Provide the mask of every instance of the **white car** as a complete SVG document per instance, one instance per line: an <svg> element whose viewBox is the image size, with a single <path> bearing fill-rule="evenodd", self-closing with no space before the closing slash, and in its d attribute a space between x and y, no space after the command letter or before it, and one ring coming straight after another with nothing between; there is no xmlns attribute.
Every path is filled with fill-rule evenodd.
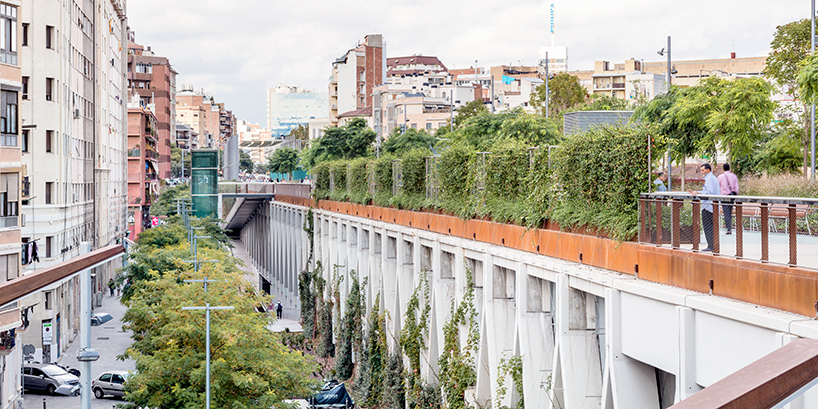
<svg viewBox="0 0 818 409"><path fill-rule="evenodd" d="M124 383L129 375L129 371L109 371L101 374L97 379L93 380L91 388L96 398L100 399L107 395L119 397L124 396Z"/></svg>

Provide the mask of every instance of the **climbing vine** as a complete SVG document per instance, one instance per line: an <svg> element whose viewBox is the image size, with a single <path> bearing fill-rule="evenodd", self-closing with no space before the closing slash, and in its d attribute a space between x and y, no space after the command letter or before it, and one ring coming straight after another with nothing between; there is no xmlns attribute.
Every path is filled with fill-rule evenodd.
<svg viewBox="0 0 818 409"><path fill-rule="evenodd" d="M475 384L476 380L475 360L479 342L479 331L476 319L477 313L474 303L474 287L471 270L466 266L467 284L463 300L459 304L452 300L451 314L444 326L444 343L442 352L438 360L438 364L440 369L439 378L444 399L448 408L453 409L459 409L466 408L465 398L464 394L467 388ZM465 344L461 348L460 337L461 328L468 331Z"/></svg>
<svg viewBox="0 0 818 409"><path fill-rule="evenodd" d="M386 408L406 408L404 378L403 354L399 343L395 342L394 350L389 355L386 367L384 372L383 393L383 403Z"/></svg>
<svg viewBox="0 0 818 409"><path fill-rule="evenodd" d="M339 342L340 342L338 354L335 367L337 378L341 380L346 380L351 378L354 372L353 351L356 356L360 356L363 343L363 322L365 318L366 307L365 306L365 295L361 290L361 286L365 287L367 282L366 277L360 282L355 270L351 270L349 274L351 281L351 288L346 300L347 309L344 317L341 323Z"/></svg>
<svg viewBox="0 0 818 409"><path fill-rule="evenodd" d="M420 374L421 364L421 354L426 348L424 340L428 335L429 315L431 311L431 305L429 301L430 290L426 271L422 271L420 281L413 291L412 295L409 300L404 318L404 326L399 335L400 344L409 360L410 367L407 376L407 388L410 408L417 406L418 399L423 391Z"/></svg>
<svg viewBox="0 0 818 409"><path fill-rule="evenodd" d="M321 262L316 262L316 268L311 271L305 268L299 275L299 295L301 303L301 315L302 327L305 334L309 334L310 339L315 338L316 325L316 308L318 301L316 292L314 289L315 281L320 277L323 270Z"/></svg>
<svg viewBox="0 0 818 409"><path fill-rule="evenodd" d="M384 369L388 359L388 354L385 325L385 314L380 312L380 293L378 293L369 316L368 328L364 337L364 346L361 353L359 370L356 377L354 393L357 401L361 402L364 407L380 407L382 403L384 375Z"/></svg>
<svg viewBox="0 0 818 409"><path fill-rule="evenodd" d="M518 399L513 409L525 409L523 393L522 370L522 357L519 355L514 355L509 358L502 358L498 368L499 372L498 377L498 382L496 391L497 399L497 405L498 409L511 409L510 407L500 404L506 395L508 389L505 384L507 376L510 376Z"/></svg>

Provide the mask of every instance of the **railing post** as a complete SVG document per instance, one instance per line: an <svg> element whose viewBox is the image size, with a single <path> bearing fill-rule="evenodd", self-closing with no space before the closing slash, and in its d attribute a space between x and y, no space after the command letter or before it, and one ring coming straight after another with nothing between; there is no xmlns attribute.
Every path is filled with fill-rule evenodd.
<svg viewBox="0 0 818 409"><path fill-rule="evenodd" d="M700 207L701 205L699 199L694 199L692 202L693 211L692 234L692 240L693 250L699 250L700 232L700 224L701 220Z"/></svg>
<svg viewBox="0 0 818 409"><path fill-rule="evenodd" d="M734 204L734 211L735 223L734 227L736 232L736 257L743 257L743 210L742 205L739 201Z"/></svg>
<svg viewBox="0 0 818 409"><path fill-rule="evenodd" d="M656 244L660 246L663 244L663 230L662 215L663 199L655 199L656 209Z"/></svg>
<svg viewBox="0 0 818 409"><path fill-rule="evenodd" d="M797 264L797 232L796 209L796 204L788 204L789 246L789 264L793 266Z"/></svg>
<svg viewBox="0 0 818 409"><path fill-rule="evenodd" d="M769 205L761 202L761 229L760 227L761 235L761 261L764 262L769 261Z"/></svg>
<svg viewBox="0 0 818 409"><path fill-rule="evenodd" d="M647 227L648 221L646 220L648 215L647 204L647 200L644 198L639 198L639 207L640 211L639 216L640 227L639 240L641 242L649 242L650 240L649 236L647 236Z"/></svg>
<svg viewBox="0 0 818 409"><path fill-rule="evenodd" d="M720 233L719 212L720 208L720 203L718 203L714 200L712 200L713 211L712 214L712 227L713 250L713 254L717 254L720 253L720 243L719 239Z"/></svg>
<svg viewBox="0 0 818 409"><path fill-rule="evenodd" d="M680 248L680 215L681 209L683 205L683 201L679 199L673 199L672 207L671 212L671 239L672 243L671 244L673 248Z"/></svg>

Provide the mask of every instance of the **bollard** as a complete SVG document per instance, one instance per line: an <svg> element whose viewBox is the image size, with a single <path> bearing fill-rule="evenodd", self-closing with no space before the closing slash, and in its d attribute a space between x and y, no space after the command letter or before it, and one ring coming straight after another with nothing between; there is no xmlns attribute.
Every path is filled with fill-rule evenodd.
<svg viewBox="0 0 818 409"><path fill-rule="evenodd" d="M43 409L46 409L46 398L43 398Z"/></svg>

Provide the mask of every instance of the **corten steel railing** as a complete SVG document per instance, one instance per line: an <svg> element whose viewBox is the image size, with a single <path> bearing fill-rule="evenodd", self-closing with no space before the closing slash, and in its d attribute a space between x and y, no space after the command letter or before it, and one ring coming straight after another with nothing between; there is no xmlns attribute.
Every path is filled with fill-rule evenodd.
<svg viewBox="0 0 818 409"><path fill-rule="evenodd" d="M713 254L787 265L818 269L818 198L798 198L708 195L693 195L683 192L659 192L640 195L639 212L639 243L689 250L696 252L707 251L706 223L712 221L712 236L710 244ZM712 205L712 214L702 213L702 208L708 204ZM728 233L727 227L728 218L732 230ZM703 215L713 220L702 220Z"/></svg>

